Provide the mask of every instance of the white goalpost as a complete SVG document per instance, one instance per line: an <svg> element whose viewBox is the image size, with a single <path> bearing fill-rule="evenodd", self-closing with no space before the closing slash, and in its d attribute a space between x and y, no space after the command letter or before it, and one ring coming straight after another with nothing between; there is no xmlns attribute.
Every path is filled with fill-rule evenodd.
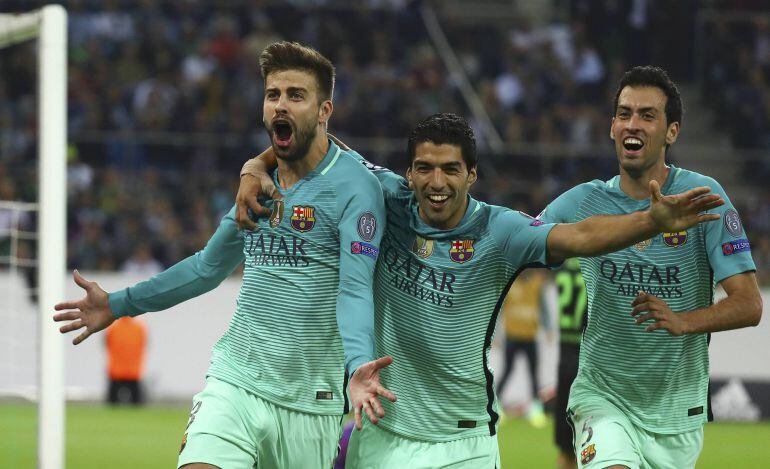
<svg viewBox="0 0 770 469"><path fill-rule="evenodd" d="M66 265L66 139L67 123L66 106L67 62L67 13L60 5L50 5L29 13L19 14L0 14L0 47L31 39L38 40L38 109L39 121L38 238L38 302L39 360L37 386L38 416L37 467L44 469L61 469L64 465L64 396L63 339L52 319L53 305L64 298L64 285Z"/></svg>

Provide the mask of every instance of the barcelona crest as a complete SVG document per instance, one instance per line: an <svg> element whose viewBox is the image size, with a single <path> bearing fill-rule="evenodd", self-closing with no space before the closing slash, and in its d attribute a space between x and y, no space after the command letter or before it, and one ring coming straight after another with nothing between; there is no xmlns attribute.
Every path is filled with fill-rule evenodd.
<svg viewBox="0 0 770 469"><path fill-rule="evenodd" d="M275 200L271 214L269 220L270 226L273 228L277 228L280 224L281 220L283 216L283 212L284 204L282 200Z"/></svg>
<svg viewBox="0 0 770 469"><path fill-rule="evenodd" d="M293 210L291 218L291 224L294 229L301 232L306 232L311 230L314 226L316 220L314 214L315 210L314 207L293 206Z"/></svg>
<svg viewBox="0 0 770 469"><path fill-rule="evenodd" d="M591 444L581 451L581 464L586 465L594 459L596 455L595 444Z"/></svg>
<svg viewBox="0 0 770 469"><path fill-rule="evenodd" d="M687 240L687 231L679 231L681 232L662 233L663 240L666 245L670 247L677 247L681 246L685 244Z"/></svg>
<svg viewBox="0 0 770 469"><path fill-rule="evenodd" d="M474 252L474 248L473 246L474 240L453 240L449 251L450 259L455 262L462 263L469 261L473 256Z"/></svg>

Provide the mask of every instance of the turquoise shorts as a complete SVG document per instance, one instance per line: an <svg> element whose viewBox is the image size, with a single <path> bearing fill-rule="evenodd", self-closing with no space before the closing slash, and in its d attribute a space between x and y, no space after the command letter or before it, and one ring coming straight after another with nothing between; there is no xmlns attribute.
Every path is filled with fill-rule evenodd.
<svg viewBox="0 0 770 469"><path fill-rule="evenodd" d="M622 465L634 469L681 469L694 468L703 445L703 428L679 434L660 434L647 431L631 422L624 413L606 399L593 397L575 404L568 409L568 417L573 428L575 453L579 468L603 468L613 465Z"/></svg>
<svg viewBox="0 0 770 469"><path fill-rule="evenodd" d="M427 469L440 468L463 469L500 469L500 462L497 436L479 436L444 442L432 442L412 439L396 434L372 424L365 419L362 431L354 430L350 438L345 468L366 469Z"/></svg>
<svg viewBox="0 0 770 469"><path fill-rule="evenodd" d="M209 376L205 388L193 398L193 405L189 421L183 437L178 462L178 467L193 463L206 463L225 469L238 469L331 468L337 452L341 428L341 416L308 414L278 406L243 389Z"/></svg>

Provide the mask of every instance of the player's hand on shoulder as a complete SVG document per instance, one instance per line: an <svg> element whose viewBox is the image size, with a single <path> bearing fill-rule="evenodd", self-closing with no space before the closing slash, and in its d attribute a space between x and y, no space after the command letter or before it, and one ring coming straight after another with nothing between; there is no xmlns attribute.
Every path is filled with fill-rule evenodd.
<svg viewBox="0 0 770 469"><path fill-rule="evenodd" d="M280 194L277 190L271 177L265 172L257 174L245 174L241 176L238 192L236 196L236 221L240 229L255 229L256 225L249 215L249 209L257 216L270 216L270 210L259 203L258 198L262 196L268 196L274 199L281 198Z"/></svg>
<svg viewBox="0 0 770 469"><path fill-rule="evenodd" d="M393 362L392 357L386 356L363 364L356 369L349 382L348 393L353 407L356 427L359 431L362 427L362 410L365 412L371 422L377 424L380 418L384 417L385 413L379 400L380 396L384 397L394 403L397 398L393 393L380 384L379 370L388 366Z"/></svg>
<svg viewBox="0 0 770 469"><path fill-rule="evenodd" d="M649 214L660 231L671 232L681 231L702 222L712 221L720 219L719 214L702 213L723 205L725 202L719 194L712 194L710 188L706 186L697 187L678 194L668 195L663 195L660 190L660 184L653 179L649 184L651 202Z"/></svg>
<svg viewBox="0 0 770 469"><path fill-rule="evenodd" d="M270 147L257 157L248 160L242 167L239 188L236 197L236 223L240 229L255 229L256 225L249 215L249 210L257 217L270 215L270 210L258 203L258 197L266 197L272 199L278 199L282 197L275 185L269 172L275 167L275 158ZM267 161L273 159L272 165Z"/></svg>
<svg viewBox="0 0 770 469"><path fill-rule="evenodd" d="M672 311L665 301L653 295L640 291L632 303L633 309L630 315L635 317L635 323L638 325L644 325L648 323L645 329L646 332L652 332L659 329L664 329L674 336L681 336L686 332L685 328L686 324L682 316Z"/></svg>
<svg viewBox="0 0 770 469"><path fill-rule="evenodd" d="M95 282L88 281L75 269L73 276L75 283L86 291L86 296L78 301L65 301L54 306L56 311L68 310L53 316L54 322L61 322L70 321L60 327L60 333L66 333L86 327L84 331L73 340L73 344L77 345L94 333L107 328L115 319L109 304L109 295Z"/></svg>

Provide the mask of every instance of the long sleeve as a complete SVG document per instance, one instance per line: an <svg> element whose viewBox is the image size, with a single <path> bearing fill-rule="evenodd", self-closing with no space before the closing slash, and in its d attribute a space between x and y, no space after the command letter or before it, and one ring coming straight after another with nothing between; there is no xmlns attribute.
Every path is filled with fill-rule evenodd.
<svg viewBox="0 0 770 469"><path fill-rule="evenodd" d="M373 359L374 347L373 328L374 321L373 282L374 270L385 225L386 216L382 190L376 178L372 177L349 183L339 185L341 197L337 198L340 217L339 225L340 259L340 278L336 309L337 321L344 348L346 371L351 374L362 364Z"/></svg>
<svg viewBox="0 0 770 469"><path fill-rule="evenodd" d="M212 290L228 277L244 259L243 248L243 239L237 228L234 217L234 207L221 221L216 231L207 244L204 249L147 280L125 289L110 293L109 303L115 317L134 316L148 312L163 310Z"/></svg>

